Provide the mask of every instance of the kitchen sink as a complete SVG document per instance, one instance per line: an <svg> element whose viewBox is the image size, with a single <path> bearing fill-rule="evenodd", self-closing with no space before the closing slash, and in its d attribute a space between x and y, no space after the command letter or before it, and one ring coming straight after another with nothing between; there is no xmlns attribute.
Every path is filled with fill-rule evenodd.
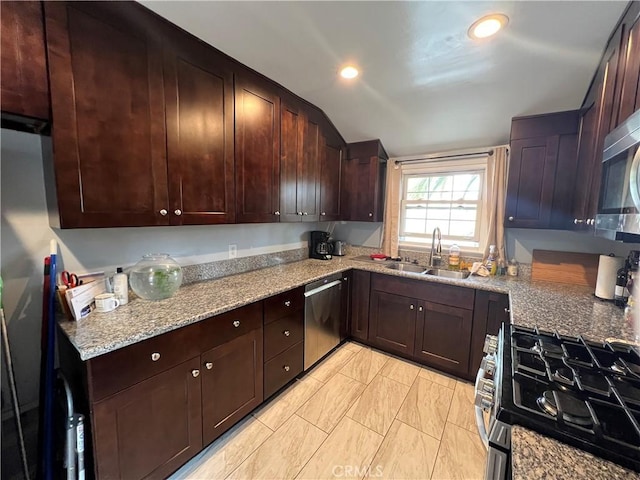
<svg viewBox="0 0 640 480"><path fill-rule="evenodd" d="M426 271L426 267L421 266L413 264L399 263L395 263L385 267L389 269L395 270L414 273L423 273Z"/></svg>
<svg viewBox="0 0 640 480"><path fill-rule="evenodd" d="M458 279L467 279L470 275L470 271L455 271L444 269L429 269L424 272L426 275L430 275L449 278Z"/></svg>

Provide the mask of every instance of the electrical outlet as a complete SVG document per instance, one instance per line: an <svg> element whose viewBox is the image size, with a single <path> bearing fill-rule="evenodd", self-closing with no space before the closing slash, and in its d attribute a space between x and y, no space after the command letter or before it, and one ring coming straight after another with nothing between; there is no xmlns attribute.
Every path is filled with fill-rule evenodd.
<svg viewBox="0 0 640 480"><path fill-rule="evenodd" d="M237 245L235 244L230 244L229 247L229 259L235 259L237 256Z"/></svg>

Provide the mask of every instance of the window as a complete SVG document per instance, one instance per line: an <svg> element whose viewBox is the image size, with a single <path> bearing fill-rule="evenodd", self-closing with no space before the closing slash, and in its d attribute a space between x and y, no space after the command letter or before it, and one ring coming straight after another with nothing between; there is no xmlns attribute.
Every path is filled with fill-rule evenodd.
<svg viewBox="0 0 640 480"><path fill-rule="evenodd" d="M440 227L443 244L448 245L455 243L465 250L470 251L479 249L483 235L483 218L482 214L486 172L486 157L472 161L451 161L407 166L403 165L400 222L400 243L404 246L431 246L432 235L435 228Z"/></svg>

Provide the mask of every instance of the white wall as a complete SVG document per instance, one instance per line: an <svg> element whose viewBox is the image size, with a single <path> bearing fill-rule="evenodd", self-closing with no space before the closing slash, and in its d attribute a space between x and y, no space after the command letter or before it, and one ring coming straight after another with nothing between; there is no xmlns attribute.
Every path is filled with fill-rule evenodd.
<svg viewBox="0 0 640 480"><path fill-rule="evenodd" d="M3 299L19 392L20 403L25 407L34 406L38 395L40 324L41 320L43 259L47 256L50 239L57 239L63 268L79 273L100 270L114 270L118 266L126 266L136 263L145 252L168 252L183 265L208 262L228 258L228 244L236 244L239 257L298 248L307 245L307 231L317 229L317 224L273 224L130 228L55 230L50 228L45 202L43 169L40 136L2 129L0 138L1 184L1 244L0 267L4 284ZM5 409L10 406L8 394L3 386Z"/></svg>

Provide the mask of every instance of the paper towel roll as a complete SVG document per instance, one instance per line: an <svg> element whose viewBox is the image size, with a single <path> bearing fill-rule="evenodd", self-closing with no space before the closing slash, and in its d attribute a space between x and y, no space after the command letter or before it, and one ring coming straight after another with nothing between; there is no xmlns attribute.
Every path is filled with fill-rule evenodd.
<svg viewBox="0 0 640 480"><path fill-rule="evenodd" d="M595 292L595 294L598 298L613 300L616 282L617 272L623 265L624 261L624 257L617 257L604 255L600 255Z"/></svg>

